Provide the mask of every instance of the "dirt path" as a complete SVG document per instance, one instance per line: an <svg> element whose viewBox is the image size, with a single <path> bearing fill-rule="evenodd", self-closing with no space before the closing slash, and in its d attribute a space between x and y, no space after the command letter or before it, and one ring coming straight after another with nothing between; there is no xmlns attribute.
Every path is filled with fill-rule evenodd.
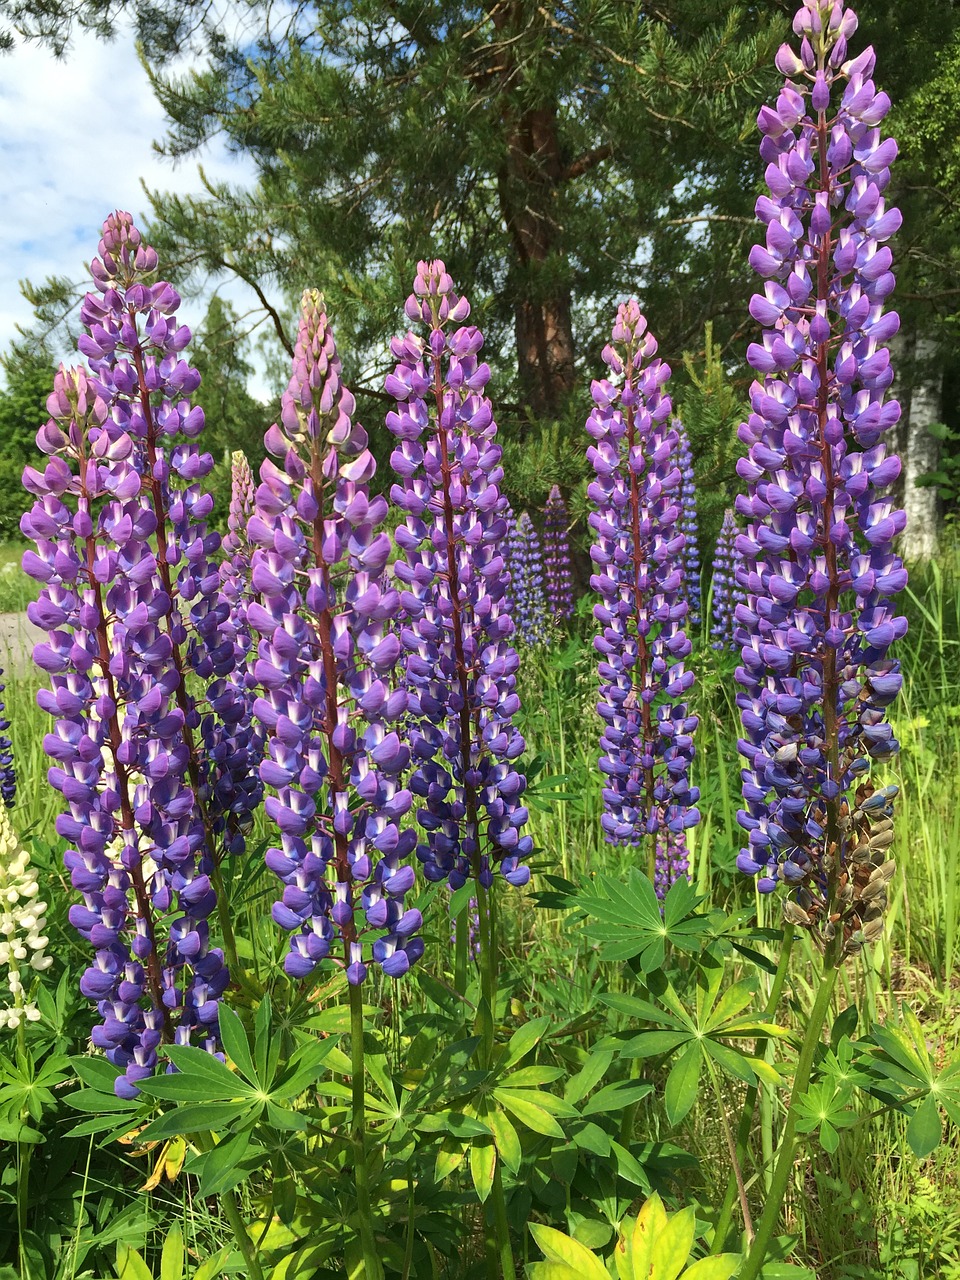
<svg viewBox="0 0 960 1280"><path fill-rule="evenodd" d="M33 669L32 658L32 647L40 640L45 638L44 633L28 621L25 613L0 613L0 667L9 675L22 676L30 673Z"/></svg>

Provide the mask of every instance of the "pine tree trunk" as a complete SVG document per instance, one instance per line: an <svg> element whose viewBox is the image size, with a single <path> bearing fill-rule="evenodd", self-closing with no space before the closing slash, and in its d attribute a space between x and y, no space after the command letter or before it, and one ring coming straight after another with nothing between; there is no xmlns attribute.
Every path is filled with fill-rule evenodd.
<svg viewBox="0 0 960 1280"><path fill-rule="evenodd" d="M931 559L938 554L937 492L935 487L918 487L916 482L919 477L936 469L939 456L939 443L927 428L941 419L942 371L936 344L931 338L917 334L913 338L914 384L910 397L906 434L904 478L904 505L907 521L902 543L904 558L910 560Z"/></svg>
<svg viewBox="0 0 960 1280"><path fill-rule="evenodd" d="M557 191L568 176L561 153L555 100L530 102L530 86L537 73L519 65L514 51L520 31L529 37L531 28L540 21L523 0L495 5L490 13L498 36L500 111L503 131L504 157L498 176L499 207L515 253L510 285L515 292L515 330L520 390L524 406L536 418L557 417L574 385L574 349L571 293L556 214Z"/></svg>

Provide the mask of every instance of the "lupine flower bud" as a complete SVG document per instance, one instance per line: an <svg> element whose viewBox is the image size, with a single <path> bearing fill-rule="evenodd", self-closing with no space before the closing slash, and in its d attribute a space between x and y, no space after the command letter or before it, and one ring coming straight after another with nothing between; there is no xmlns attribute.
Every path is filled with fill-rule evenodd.
<svg viewBox="0 0 960 1280"><path fill-rule="evenodd" d="M683 558L684 568L684 585L689 605L687 624L688 629L700 625L701 595L701 567L698 540L698 526L695 479L692 450L686 430L679 419L675 418L672 423L678 437L677 462L681 477L679 494L680 512L679 527L685 538Z"/></svg>
<svg viewBox="0 0 960 1280"><path fill-rule="evenodd" d="M657 835L654 886L657 897L662 900L673 884L681 878L689 879L689 852L684 831L672 832L662 829Z"/></svg>
<svg viewBox="0 0 960 1280"><path fill-rule="evenodd" d="M400 829L413 797L399 782L411 755L398 733L408 702L396 679L400 645L393 623L399 612L399 594L385 573L391 540L380 528L388 509L385 500L368 493L375 466L363 427L352 420L354 398L342 381L340 361L320 294L308 290L303 297L291 379L282 401L281 421L268 431L264 443L275 459L263 462L250 534L255 545L251 581L260 598L248 607L248 620L261 636L255 671L263 692L254 707L267 735L261 778L273 790L265 809L280 830L280 845L267 850L266 861L285 886L272 916L291 936L284 969L294 978L303 978L328 956L343 968L351 985L362 982L372 961L391 977L400 977L423 953L420 912L402 906L415 877L408 859L417 840L414 831Z"/></svg>
<svg viewBox="0 0 960 1280"><path fill-rule="evenodd" d="M56 720L44 746L53 763L47 777L66 801L56 829L69 845L63 859L83 902L70 908L70 920L96 953L79 986L96 1003L103 1020L91 1037L122 1073L115 1088L123 1096L135 1096L138 1081L153 1073L162 1039L217 1049L218 998L229 981L221 951L210 946L208 919L216 905L216 833L224 821L211 802L216 773L197 748L202 709L185 682L189 666L201 687L232 671L233 649L220 638L228 607L219 601L219 577L212 559L220 539L205 526L213 502L198 483L213 465L193 441L203 428L203 413L188 402L200 377L180 356L191 335L174 317L180 298L168 283L151 281L158 261L126 213L108 217L91 271L98 288L83 301L81 347L91 370L60 368L48 404L52 419L37 433L38 448L49 457L43 472L27 466L23 483L37 499L20 526L38 548L24 555L24 570L43 585L27 616L48 635L34 650L35 662L51 679L37 700Z"/></svg>
<svg viewBox="0 0 960 1280"><path fill-rule="evenodd" d="M514 626L506 606L503 547L506 534L505 501L499 490L503 475L490 401L483 393L491 372L478 358L484 339L473 325L451 329L469 316L469 302L456 294L443 262L421 262L405 313L427 330L391 340L397 369L386 380L386 390L397 400L397 411L387 415L387 425L398 441L390 462L401 483L393 485L390 497L407 514L395 537L402 554L395 567L407 620L402 635L415 729L411 737L416 768L410 786L423 803L417 815L426 836L416 850L429 879L461 887L469 876L488 887L498 869L511 884L524 885L530 874L523 861L532 849L531 837L522 833L528 817L522 798L526 782L514 765L525 746L512 722L520 703L515 689L518 658L511 642Z"/></svg>
<svg viewBox="0 0 960 1280"><path fill-rule="evenodd" d="M671 371L656 356L657 345L634 301L619 307L611 343L602 353L612 375L591 385L594 407L586 426L594 442L586 453L597 474L587 491L594 508L589 519L597 537L590 554L597 569L590 582L602 599L593 611L603 630L594 643L600 655L601 699L597 708L604 722L600 768L605 775L603 829L608 842L635 845L662 828L677 833L699 821L698 792L689 782L697 717L688 714L686 698L694 680L683 661L692 649L683 629L689 606L684 596L684 534L678 529L680 472L676 464L677 434L670 425L671 401L662 391Z"/></svg>
<svg viewBox="0 0 960 1280"><path fill-rule="evenodd" d="M558 486L554 485L551 490L544 511L544 558L548 607L551 615L557 621L567 621L573 614L573 603L569 537L569 521L566 507Z"/></svg>
<svg viewBox="0 0 960 1280"><path fill-rule="evenodd" d="M762 342L750 345L747 358L760 376L751 389L752 414L739 433L748 451L737 468L747 487L736 507L747 523L737 542L746 601L737 607L744 759L744 809L739 817L749 839L737 862L767 892L783 881L792 893L788 918L810 925L825 941L850 951L874 934L883 899L874 876L887 854L877 841L889 828L893 787L875 791L870 762L888 760L898 747L884 713L901 688L899 666L887 653L907 627L892 604L907 575L892 546L905 521L889 494L901 464L887 450L883 435L899 420L899 405L884 398L894 376L886 343L900 323L883 305L894 285L888 239L900 226L900 215L883 201L897 144L879 133L889 102L869 78L875 62L872 49L846 63L846 41L856 28L856 16L843 4L806 0L795 21L804 70L759 117L769 192L756 205L767 235L750 260L767 283L751 303L751 313L764 327Z"/></svg>
<svg viewBox="0 0 960 1280"><path fill-rule="evenodd" d="M724 515L715 550L712 567L711 602L713 649L718 650L726 649L739 650L733 635L736 627L735 612L737 604L745 601L745 595L736 580L740 557L736 547L736 541L739 531L732 509L726 509Z"/></svg>
<svg viewBox="0 0 960 1280"><path fill-rule="evenodd" d="M0 996L0 1028L18 1029L22 1021L37 1021L41 1016L32 997L33 978L53 965L52 958L44 953L49 939L45 936L47 904L40 899L39 885L26 848L20 845L10 823L5 804L0 803L0 970L5 970L7 997Z"/></svg>
<svg viewBox="0 0 960 1280"><path fill-rule="evenodd" d="M10 721L6 718L4 703L0 699L0 798L7 809L11 808L15 800L17 786L12 744L10 739L7 735L10 725ZM0 682L0 694L4 693L5 685ZM0 678L4 674L0 669Z"/></svg>
<svg viewBox="0 0 960 1280"><path fill-rule="evenodd" d="M539 537L527 512L522 512L509 529L507 541L507 566L510 576L511 613L518 638L531 647L545 643L549 634L548 607L544 581L543 560Z"/></svg>

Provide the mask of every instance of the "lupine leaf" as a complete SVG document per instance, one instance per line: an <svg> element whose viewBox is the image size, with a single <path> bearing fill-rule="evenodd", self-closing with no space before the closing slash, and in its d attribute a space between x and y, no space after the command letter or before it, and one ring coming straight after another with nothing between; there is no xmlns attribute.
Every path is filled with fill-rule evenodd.
<svg viewBox="0 0 960 1280"><path fill-rule="evenodd" d="M117 1255L117 1271L119 1280L153 1280L150 1269L137 1251L127 1244L119 1244Z"/></svg>
<svg viewBox="0 0 960 1280"><path fill-rule="evenodd" d="M183 1275L185 1263L185 1255L182 1229L179 1224L175 1223L168 1232L164 1241L161 1258L160 1280L183 1280Z"/></svg>
<svg viewBox="0 0 960 1280"><path fill-rule="evenodd" d="M701 1046L696 1042L691 1044L678 1057L669 1074L664 1091L664 1100L666 1112L671 1125L676 1126L691 1109L698 1093L701 1064Z"/></svg>
<svg viewBox="0 0 960 1280"><path fill-rule="evenodd" d="M527 1022L513 1033L507 1047L506 1056L502 1064L503 1068L507 1069L517 1063L531 1051L548 1031L551 1024L551 1019L547 1017L541 1017Z"/></svg>
<svg viewBox="0 0 960 1280"><path fill-rule="evenodd" d="M613 1060L614 1055L612 1050L600 1050L594 1049L584 1066L574 1075L568 1078L564 1090L564 1096L567 1101L573 1104L580 1102L602 1079Z"/></svg>
<svg viewBox="0 0 960 1280"><path fill-rule="evenodd" d="M221 1002L219 1021L220 1035L225 1053L235 1064L241 1075L254 1087L262 1088L262 1083L258 1077L244 1027L237 1013L226 1004Z"/></svg>
<svg viewBox="0 0 960 1280"><path fill-rule="evenodd" d="M488 1110L486 1117L497 1149L505 1165L513 1173L518 1172L522 1159L522 1147L516 1130L501 1110L494 1107Z"/></svg>
<svg viewBox="0 0 960 1280"><path fill-rule="evenodd" d="M492 1189L496 1163L496 1149L492 1138L479 1139L472 1143L470 1150L470 1166L472 1179L480 1202L485 1203Z"/></svg>
<svg viewBox="0 0 960 1280"><path fill-rule="evenodd" d="M584 1116L596 1114L608 1114L619 1111L648 1095L653 1087L649 1082L618 1081L602 1088L581 1107L580 1114Z"/></svg>
<svg viewBox="0 0 960 1280"><path fill-rule="evenodd" d="M506 1088L496 1088L492 1096L527 1127L546 1136L564 1138L564 1132L553 1116L540 1105L532 1101L526 1092L515 1092Z"/></svg>
<svg viewBox="0 0 960 1280"><path fill-rule="evenodd" d="M940 1143L942 1136L942 1125L935 1095L930 1093L921 1103L914 1113L907 1127L906 1134L907 1140L915 1156L921 1160L932 1153Z"/></svg>
<svg viewBox="0 0 960 1280"><path fill-rule="evenodd" d="M547 1262L562 1265L581 1280L609 1280L606 1269L593 1253L583 1245L559 1231L539 1223L530 1223L530 1231Z"/></svg>
<svg viewBox="0 0 960 1280"><path fill-rule="evenodd" d="M210 1086L209 1099L238 1097L252 1092L251 1087L217 1058L203 1050L195 1047L169 1044L163 1047L165 1053L180 1073L205 1080ZM144 1086L158 1078L154 1077L149 1081L144 1081Z"/></svg>
<svg viewBox="0 0 960 1280"><path fill-rule="evenodd" d="M684 1274L683 1280L731 1280L743 1261L742 1255L736 1254L724 1254L702 1259L692 1264Z"/></svg>

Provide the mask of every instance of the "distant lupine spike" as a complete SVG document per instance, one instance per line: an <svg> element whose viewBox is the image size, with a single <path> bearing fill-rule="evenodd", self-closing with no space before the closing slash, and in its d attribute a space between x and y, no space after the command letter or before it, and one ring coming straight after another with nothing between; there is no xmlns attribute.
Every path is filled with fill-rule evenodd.
<svg viewBox="0 0 960 1280"><path fill-rule="evenodd" d="M11 725L5 714L5 704L0 698L0 797L8 810L14 805L17 785L12 743L7 732ZM5 692L5 685L0 681L0 696ZM0 678L4 674L0 668Z"/></svg>
<svg viewBox="0 0 960 1280"><path fill-rule="evenodd" d="M424 803L417 816L426 834L417 851L428 879L460 887L471 876L486 888L498 869L511 884L523 885L530 875L522 860L532 851L531 837L522 833L529 814L521 802L526 779L513 767L525 744L512 721L520 706L515 687L518 658L511 642L514 626L506 606L503 552L506 503L499 490L503 474L490 401L483 393L491 372L478 358L484 340L475 326L460 326L470 313L467 299L458 297L442 262L421 262L405 313L427 333L410 332L390 344L398 366L385 385L398 404L386 422L398 441L390 462L401 481L391 491L392 499L407 515L395 534L401 553L394 570L405 587L401 599L408 619L402 634L415 728L411 738L416 766L410 786Z"/></svg>
<svg viewBox="0 0 960 1280"><path fill-rule="evenodd" d="M246 530L255 508L255 485L248 459L243 451L237 450L231 454L231 497L228 518L228 533L223 542L223 549L229 556L249 548Z"/></svg>
<svg viewBox="0 0 960 1280"><path fill-rule="evenodd" d="M701 566L698 539L697 499L692 449L686 430L679 418L675 418L672 424L678 435L677 462L681 476L679 499L681 513L679 526L685 537L685 543L683 560L684 565L685 587L690 608L687 621L688 627L699 626L701 619Z"/></svg>
<svg viewBox="0 0 960 1280"><path fill-rule="evenodd" d="M387 513L386 499L368 493L375 466L363 427L352 420L354 398L342 381L340 361L321 295L309 290L304 295L290 382L282 400L281 422L268 430L264 443L274 459L263 462L250 534L255 544L252 583L261 598L248 606L248 619L261 636L255 672L264 692L255 709L266 730L266 753L260 776L276 792L266 800L266 811L280 829L280 845L267 851L266 862L286 886L272 913L291 938L284 968L293 978L307 977L328 956L343 968L350 984L361 984L372 961L391 977L400 977L423 953L420 912L402 905L416 878L409 857L416 843L416 832L400 827L413 798L399 783L411 756L397 732L407 709L407 693L396 685L400 643L391 621L399 614L399 595L384 573L392 544L380 527Z"/></svg>
<svg viewBox="0 0 960 1280"><path fill-rule="evenodd" d="M511 615L516 629L516 636L530 647L545 643L549 635L549 626L542 554L539 536L528 513L524 510L516 520L508 534L507 566L510 574Z"/></svg>
<svg viewBox="0 0 960 1280"><path fill-rule="evenodd" d="M141 238L128 213L109 216L91 270L99 292L87 294L80 313L86 330L78 342L91 370L60 368L48 406L51 418L38 434L38 447L50 457L42 472L27 466L23 483L37 499L20 526L38 547L24 555L24 570L43 585L27 616L48 635L33 657L51 679L37 700L57 720L44 745L54 763L47 776L67 803L56 830L70 845L63 858L84 904L71 907L70 920L97 952L80 983L82 993L96 1001L103 1020L91 1037L121 1073L117 1093L132 1097L157 1064L157 1048L164 1038L217 1050L218 998L229 981L221 951L209 945L209 917L216 905L215 828L220 819L208 801L212 778L197 749L200 709L184 682L188 665L202 684L230 671L234 650L220 636L227 609L218 600L219 577L211 558L220 542L204 525L213 503L198 485L213 463L193 442L203 428L203 413L188 402L200 377L179 355L191 336L174 318L180 299L168 283L152 283L158 256Z"/></svg>
<svg viewBox="0 0 960 1280"><path fill-rule="evenodd" d="M608 842L635 845L662 828L677 833L699 821L698 792L689 782L697 717L688 713L686 698L694 680L683 661L692 648L683 628L688 609L683 580L684 534L678 529L680 472L676 464L677 435L670 425L671 402L662 390L671 372L656 356L657 345L634 301L619 307L610 345L602 352L611 376L592 384L594 405L586 429L595 442L586 452L597 474L587 491L594 508L589 521L597 536L590 553L597 570L590 583L602 598L593 611L604 630L594 641L600 657L601 699L597 708L603 720L601 770L605 775L603 829Z"/></svg>
<svg viewBox="0 0 960 1280"><path fill-rule="evenodd" d="M764 330L762 342L748 347L748 360L760 376L751 389L752 414L739 433L749 452L738 466L748 492L736 504L747 525L737 541L747 602L737 607L743 737L745 807L739 818L749 837L737 864L767 892L783 881L792 893L787 918L812 927L822 940L848 953L881 931L895 788L873 789L871 761L886 762L899 749L885 712L902 687L899 666L887 653L907 627L892 604L908 577L892 546L905 523L889 492L901 466L882 439L901 415L897 402L884 400L894 376L886 343L899 328L898 316L883 307L895 284L887 240L900 227L900 212L886 207L883 194L898 147L878 127L891 104L870 78L876 57L870 48L848 61L847 42L857 27L856 15L843 4L806 0L793 25L801 40L799 55L785 44L777 56L777 67L789 77L774 108L762 107L758 120L770 194L757 200L757 214L766 226L766 244L752 249L750 263L767 282L749 308Z"/></svg>
<svg viewBox="0 0 960 1280"><path fill-rule="evenodd" d="M229 605L229 615L223 627L223 638L233 646L234 658L232 674L207 691L213 714L206 716L201 726L206 758L216 765L214 802L219 813L225 814L224 843L227 852L243 853L256 809L262 803L263 787L259 772L264 750L263 727L252 711L259 690L254 671L256 652L247 617L250 601L256 598L251 583L251 547L247 531L255 506L255 487L248 460L242 451L234 451L231 460L231 498L228 519L228 532L222 543L225 556L220 565L221 599Z"/></svg>
<svg viewBox="0 0 960 1280"><path fill-rule="evenodd" d="M543 540L548 608L552 617L561 622L568 620L573 614L573 601L569 537L569 520L566 506L558 486L554 485L551 490L544 511L544 527Z"/></svg>
<svg viewBox="0 0 960 1280"><path fill-rule="evenodd" d="M739 647L734 638L736 626L735 611L737 605L745 602L746 597L737 580L740 558L736 545L739 529L732 509L726 509L716 545L712 568L711 604L713 648L718 651L727 648L738 651Z"/></svg>
<svg viewBox="0 0 960 1280"><path fill-rule="evenodd" d="M684 831L674 832L661 830L657 835L654 886L658 898L663 899L673 884L680 879L689 879L689 852Z"/></svg>
<svg viewBox="0 0 960 1280"><path fill-rule="evenodd" d="M0 970L5 970L6 997L0 996L0 1028L15 1030L24 1022L38 1021L41 1015L34 998L33 979L52 965L53 959L44 952L50 941L45 934L47 903L41 900L37 873L31 865L29 851L20 844L10 822L5 805L0 802Z"/></svg>

